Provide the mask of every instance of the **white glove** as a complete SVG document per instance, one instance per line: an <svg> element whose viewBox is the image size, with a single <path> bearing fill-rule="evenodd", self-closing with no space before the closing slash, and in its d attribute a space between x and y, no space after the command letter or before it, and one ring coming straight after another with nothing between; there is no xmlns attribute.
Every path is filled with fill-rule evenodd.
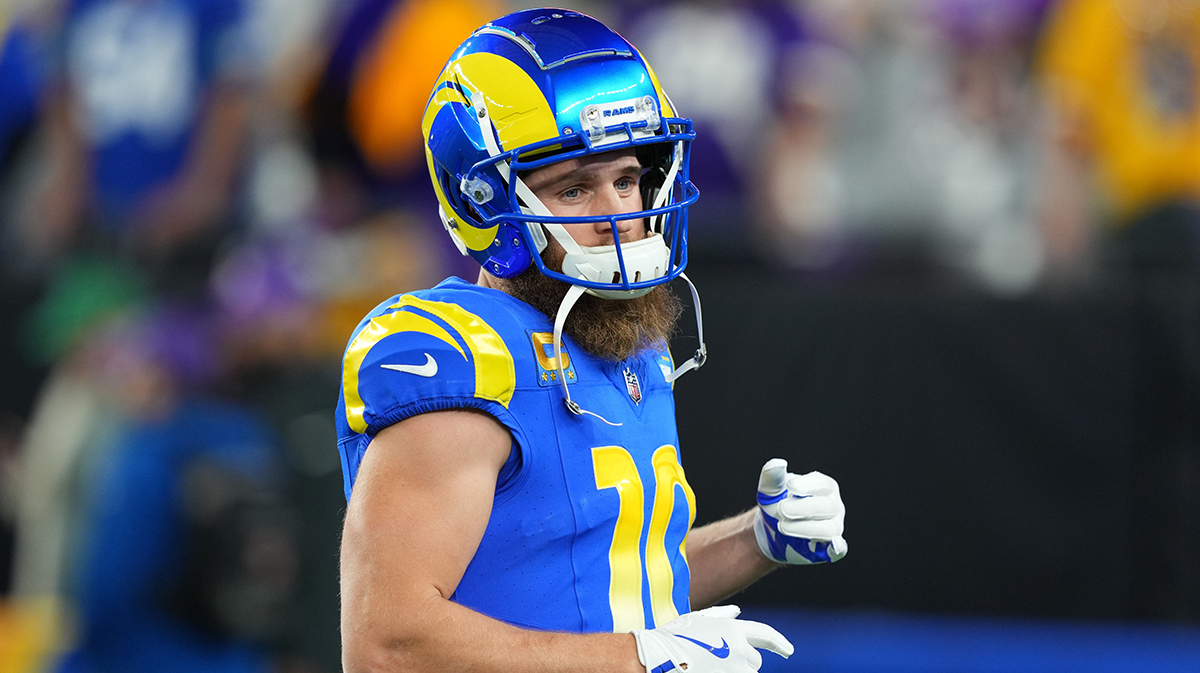
<svg viewBox="0 0 1200 673"><path fill-rule="evenodd" d="M723 605L685 614L658 628L634 632L639 659L649 673L665 673L676 669L685 673L747 673L758 671L763 659L756 648L766 649L787 658L795 651L792 644L775 629L763 623L736 619L741 609L734 605Z"/></svg>
<svg viewBox="0 0 1200 673"><path fill-rule="evenodd" d="M840 497L838 484L834 479L816 471L801 475L787 473L787 460L777 458L769 461L763 467L758 488L755 533L761 551L775 562L801 565L835 562L847 554L847 544L843 536L845 507Z"/></svg>

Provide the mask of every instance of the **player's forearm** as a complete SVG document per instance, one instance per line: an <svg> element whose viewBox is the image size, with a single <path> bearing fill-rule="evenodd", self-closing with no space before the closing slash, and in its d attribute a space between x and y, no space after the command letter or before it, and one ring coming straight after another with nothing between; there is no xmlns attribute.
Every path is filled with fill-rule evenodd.
<svg viewBox="0 0 1200 673"><path fill-rule="evenodd" d="M741 514L692 530L687 539L687 549L691 580L689 596L693 610L697 610L714 604L726 597L741 590L779 566L762 554L755 539L754 528L754 509Z"/></svg>
<svg viewBox="0 0 1200 673"><path fill-rule="evenodd" d="M387 610L357 609L353 606L343 609L343 667L346 673L409 672L430 673L472 671L483 673L588 673L644 673L645 669L639 662L634 637L629 634L581 634L534 631L514 627L436 596L412 607L390 606Z"/></svg>

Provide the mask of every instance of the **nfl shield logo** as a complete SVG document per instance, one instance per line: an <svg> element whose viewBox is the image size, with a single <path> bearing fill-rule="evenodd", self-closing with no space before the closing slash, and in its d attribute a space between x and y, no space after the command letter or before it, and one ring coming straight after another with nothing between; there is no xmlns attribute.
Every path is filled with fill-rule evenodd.
<svg viewBox="0 0 1200 673"><path fill-rule="evenodd" d="M642 399L642 394L639 381L637 375L627 367L624 371L624 376L627 387L628 394L635 405L638 405Z"/></svg>

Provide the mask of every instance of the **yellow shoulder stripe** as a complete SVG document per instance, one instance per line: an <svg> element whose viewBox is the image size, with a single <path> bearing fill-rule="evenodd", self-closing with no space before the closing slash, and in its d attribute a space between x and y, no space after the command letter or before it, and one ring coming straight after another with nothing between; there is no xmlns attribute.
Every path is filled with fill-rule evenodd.
<svg viewBox="0 0 1200 673"><path fill-rule="evenodd" d="M400 310L375 317L358 334L347 349L343 366L343 391L347 421L354 432L366 432L365 405L359 392L360 369L369 351L386 336L402 332L419 332L435 337L452 346L468 361L473 361L475 373L475 397L495 401L507 407L515 390L515 367L511 354L498 334L479 317L452 303L425 301L409 295L405 295L388 309L418 308L443 320L459 333L470 350L470 358L452 335L436 322L415 312Z"/></svg>
<svg viewBox="0 0 1200 673"><path fill-rule="evenodd" d="M515 389L515 367L512 355L500 335L481 318L452 303L427 301L406 294L396 306L413 306L440 318L455 328L463 338L471 352L475 367L475 397L495 401L507 408Z"/></svg>
<svg viewBox="0 0 1200 673"><path fill-rule="evenodd" d="M388 335L401 332L420 332L436 337L457 349L466 361L467 356L454 338L444 329L432 320L412 312L399 311L375 317L354 339L347 350L344 360L343 371L343 392L345 400L347 420L352 430L359 433L365 432L367 425L364 419L365 405L359 393L358 386L361 366L370 350L381 340Z"/></svg>

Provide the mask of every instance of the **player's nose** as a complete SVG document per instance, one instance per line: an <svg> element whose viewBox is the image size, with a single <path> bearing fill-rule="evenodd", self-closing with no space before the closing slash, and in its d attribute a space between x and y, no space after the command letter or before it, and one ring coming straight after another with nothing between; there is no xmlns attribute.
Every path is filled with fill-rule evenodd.
<svg viewBox="0 0 1200 673"><path fill-rule="evenodd" d="M620 237L622 241L631 240L640 219L607 219L613 215L618 215L638 211L640 203L630 203L629 197L624 197L613 187L601 193L595 203L596 207L592 214L597 216L606 218L595 222L595 230L597 234L606 237Z"/></svg>

